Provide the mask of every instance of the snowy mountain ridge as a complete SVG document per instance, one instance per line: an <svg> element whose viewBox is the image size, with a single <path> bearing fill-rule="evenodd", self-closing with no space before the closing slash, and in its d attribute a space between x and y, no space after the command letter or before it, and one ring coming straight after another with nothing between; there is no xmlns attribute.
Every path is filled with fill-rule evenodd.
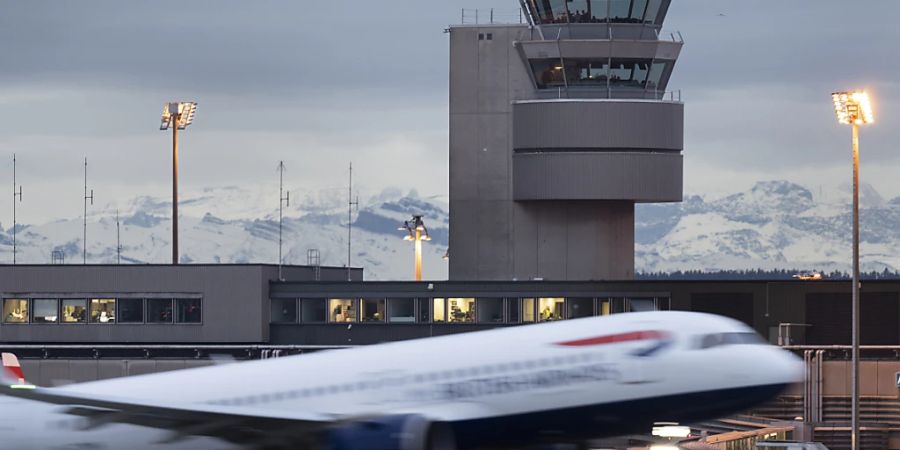
<svg viewBox="0 0 900 450"><path fill-rule="evenodd" d="M812 270L848 270L850 261L850 195L846 189L815 196L811 190L787 180L761 181L748 190L713 199L688 194L682 203L639 205L636 210L635 238L636 270L643 271L798 268ZM187 263L277 263L278 245L277 191L221 187L204 189L180 202L181 261ZM441 259L448 247L449 227L448 206L444 201L393 188L361 200L358 211L353 211L352 266L364 266L366 280L410 279L412 275L412 246L396 227L413 214L422 214L433 240L424 244L424 276L429 279L446 279L448 263ZM347 191L335 189L312 192L292 192L291 205L284 210L283 247L286 264L307 264L307 250L318 249L323 265L344 266L347 258ZM136 197L120 210L121 257L123 263L168 263L171 253L171 203L163 198ZM900 198L885 201L873 187L865 185L862 190L861 235L862 269L866 270L900 269ZM22 263L50 263L53 250L65 255L65 263L82 263L82 217L76 217L17 227L18 261ZM88 212L87 263L116 263L116 209L108 206ZM12 262L12 229L0 231L0 260Z"/></svg>

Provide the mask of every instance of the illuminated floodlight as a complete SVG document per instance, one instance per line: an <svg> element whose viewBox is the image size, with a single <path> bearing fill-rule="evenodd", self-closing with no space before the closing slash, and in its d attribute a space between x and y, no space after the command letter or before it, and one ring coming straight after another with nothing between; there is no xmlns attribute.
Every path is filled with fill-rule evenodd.
<svg viewBox="0 0 900 450"><path fill-rule="evenodd" d="M691 431L689 427L685 426L673 425L664 425L662 426L653 426L651 434L654 436L672 438L685 438L689 436Z"/></svg>
<svg viewBox="0 0 900 450"><path fill-rule="evenodd" d="M415 281L421 281L421 254L422 252L421 241L430 241L431 239L425 226L421 215L414 215L411 219L404 221L402 225L398 227L398 230L407 232L403 239L409 241L414 241L415 245Z"/></svg>
<svg viewBox="0 0 900 450"><path fill-rule="evenodd" d="M160 130L166 130L176 125L178 129L182 130L192 123L196 110L197 102L168 102L164 107L161 118Z"/></svg>
<svg viewBox="0 0 900 450"><path fill-rule="evenodd" d="M832 97L836 115L838 122L842 124L854 124L858 125L874 123L874 116L869 95L864 91L853 91L851 92L836 92L832 94Z"/></svg>

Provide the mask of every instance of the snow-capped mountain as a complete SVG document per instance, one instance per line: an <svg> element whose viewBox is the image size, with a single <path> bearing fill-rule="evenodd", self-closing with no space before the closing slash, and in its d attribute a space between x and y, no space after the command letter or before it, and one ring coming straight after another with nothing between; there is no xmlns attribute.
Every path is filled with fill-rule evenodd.
<svg viewBox="0 0 900 450"><path fill-rule="evenodd" d="M812 270L850 270L850 191L816 195L802 186L786 181L759 182L749 190L714 199L689 194L682 203L639 205L636 211L636 270L645 271L794 268ZM184 197L180 204L181 262L238 263L276 263L278 252L278 223L277 192L226 187L212 188ZM411 279L413 274L413 249L396 227L413 214L423 214L433 240L424 244L423 267L425 279L445 279L448 265L442 258L448 247L449 226L448 207L442 200L389 189L360 202L359 210L353 212L352 265L364 267L366 280ZM317 192L292 192L291 205L284 210L283 245L285 263L307 264L307 250L318 249L322 265L344 266L347 260L347 191L325 190ZM121 263L166 263L170 261L171 202L140 196L120 210ZM865 271L900 268L900 197L886 202L872 186L863 186L861 219L862 265ZM37 225L17 226L17 258L20 263L50 263L55 250L65 255L65 263L82 263L82 217L74 217ZM89 211L87 235L87 263L114 263L116 259L116 210L110 207ZM12 229L0 231L0 262L12 261Z"/></svg>
<svg viewBox="0 0 900 450"><path fill-rule="evenodd" d="M764 269L787 268L849 271L851 258L851 195L848 188L818 199L809 189L787 181L768 181L755 184L750 190L711 200L696 196L687 196L681 204L639 205L636 215L636 269L646 271L742 269ZM886 203L874 188L865 184L861 189L861 264L864 271L890 269L900 268L900 197Z"/></svg>

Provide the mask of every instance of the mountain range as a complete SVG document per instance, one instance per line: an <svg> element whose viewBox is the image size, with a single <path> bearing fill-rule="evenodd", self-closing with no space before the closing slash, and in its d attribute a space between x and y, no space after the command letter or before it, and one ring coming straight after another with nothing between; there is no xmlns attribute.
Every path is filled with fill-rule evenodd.
<svg viewBox="0 0 900 450"><path fill-rule="evenodd" d="M817 195L805 187L783 180L758 182L748 190L716 198L688 194L681 203L637 205L635 229L635 263L637 272L662 272L680 270L766 269L785 268L808 270L850 270L850 195L847 190ZM61 218L47 223L18 225L16 231L18 263L52 263L54 253L68 263L106 263L168 263L171 255L171 202L157 198L137 197L117 213L111 206L88 212L87 251L83 256L83 217ZM276 263L278 258L279 223L277 192L221 186L183 197L180 203L181 263ZM413 214L422 214L432 240L423 244L423 270L425 279L446 279L447 263L442 257L448 249L449 224L448 207L442 198L424 197L415 192L388 189L366 199L352 213L351 265L364 267L366 280L399 280L413 278L413 248L396 227ZM305 264L314 260L309 251L318 252L321 265L343 266L347 263L348 219L346 191L296 192L283 214L282 233L284 263ZM886 202L873 187L864 184L861 195L861 258L863 271L900 268L900 197ZM0 260L12 262L12 228L4 228L0 234ZM120 249L117 253L117 222Z"/></svg>

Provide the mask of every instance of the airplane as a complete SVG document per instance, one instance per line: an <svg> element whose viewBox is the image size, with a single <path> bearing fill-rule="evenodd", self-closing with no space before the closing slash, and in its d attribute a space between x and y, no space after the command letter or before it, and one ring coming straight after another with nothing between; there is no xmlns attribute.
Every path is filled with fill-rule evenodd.
<svg viewBox="0 0 900 450"><path fill-rule="evenodd" d="M165 445L197 449L251 449L305 448L335 450L469 450L485 448L523 448L561 444L585 445L590 439L649 432L655 421L687 423L733 414L773 398L787 386L803 380L802 362L795 356L768 343L743 322L704 313L666 311L630 313L551 322L277 358L44 388L23 382L21 371L3 370L1 393L10 397L0 409L1 447L21 449L70 448L154 448ZM41 446L44 439L53 439L57 446Z"/></svg>

